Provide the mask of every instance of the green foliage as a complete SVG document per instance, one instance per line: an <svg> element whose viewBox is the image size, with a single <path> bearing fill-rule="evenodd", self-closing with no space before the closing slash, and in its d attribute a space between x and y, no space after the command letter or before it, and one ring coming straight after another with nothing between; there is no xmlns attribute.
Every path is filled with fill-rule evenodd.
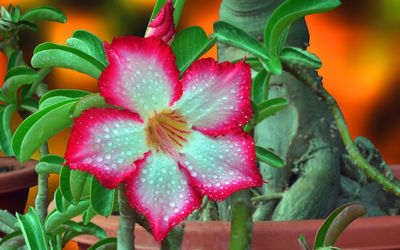
<svg viewBox="0 0 400 250"><path fill-rule="evenodd" d="M291 47L284 47L281 51L279 56L282 62L298 65L301 66L308 68L317 69L321 67L322 63L319 58L315 55L305 50L299 49L301 48Z"/></svg>
<svg viewBox="0 0 400 250"><path fill-rule="evenodd" d="M258 106L259 115L258 116L257 124L261 122L265 119L273 115L279 111L287 107L288 103L284 98L274 98L261 102Z"/></svg>
<svg viewBox="0 0 400 250"><path fill-rule="evenodd" d="M64 235L64 236L62 240L62 244L64 247L66 243L75 237L81 235L85 234L89 234L94 236L97 238L102 240L107 238L107 235L105 231L100 227L93 223L89 223L86 225L81 222L77 223L75 223L76 228L78 229L67 231Z"/></svg>
<svg viewBox="0 0 400 250"><path fill-rule="evenodd" d="M77 202L74 198L73 194L72 194L70 181L71 177L71 171L69 167L65 165L61 167L61 169L59 181L59 187L63 197L69 202L75 205Z"/></svg>
<svg viewBox="0 0 400 250"><path fill-rule="evenodd" d="M103 64L104 68L108 65L108 63L104 49L103 44L103 42L98 37L91 33L87 31L83 30L76 30L73 34L71 38L67 39L67 43L69 47L75 48L97 59L97 60Z"/></svg>
<svg viewBox="0 0 400 250"><path fill-rule="evenodd" d="M14 103L6 106L0 106L0 148L3 153L8 156L14 156L13 151L11 146L12 132L10 124L11 124L11 119L14 113L17 109L17 107Z"/></svg>
<svg viewBox="0 0 400 250"><path fill-rule="evenodd" d="M267 149L259 146L255 146L256 158L261 161L270 165L277 168L281 168L284 166L284 162L275 152L270 149Z"/></svg>
<svg viewBox="0 0 400 250"><path fill-rule="evenodd" d="M338 208L334 211L328 216L323 224L318 231L317 235L315 239L314 248L315 249L332 246L336 241L340 235L349 224L356 219L366 214L367 211L365 207L360 204L347 204Z"/></svg>
<svg viewBox="0 0 400 250"><path fill-rule="evenodd" d="M262 69L262 70L258 72L253 81L252 85L251 94L251 98L255 104L259 104L260 103L268 97L269 81L271 74L264 69Z"/></svg>
<svg viewBox="0 0 400 250"><path fill-rule="evenodd" d="M214 46L216 39L209 39L204 30L200 27L196 26L193 26L185 29L176 35L175 39L171 45L171 47L176 57L176 64L181 74L189 67L192 62L196 60Z"/></svg>
<svg viewBox="0 0 400 250"><path fill-rule="evenodd" d="M44 20L60 22L61 23L65 23L66 21L66 17L64 13L60 10L57 8L50 6L42 6L35 8L28 11L24 14L21 16L20 20L25 21L31 22Z"/></svg>
<svg viewBox="0 0 400 250"><path fill-rule="evenodd" d="M53 155L49 154L41 157L39 162L36 166L36 172L39 174L49 174L51 173L60 174L61 168L61 164L65 161L64 158L61 157L57 155Z"/></svg>
<svg viewBox="0 0 400 250"><path fill-rule="evenodd" d="M32 66L36 68L53 67L61 67L75 70L79 72L84 73L97 79L105 68L104 64L100 61L94 57L78 49L62 45L55 44L50 42L46 42L41 44L35 48L33 58L32 56L31 62Z"/></svg>
<svg viewBox="0 0 400 250"><path fill-rule="evenodd" d="M310 14L319 13L331 10L339 6L341 1L337 0L305 0L301 1L295 0L287 0L274 11L269 18L265 28L264 37L265 46L271 50L275 55L279 55L279 45L282 44L281 40L290 25L302 17Z"/></svg>
<svg viewBox="0 0 400 250"><path fill-rule="evenodd" d="M79 202L82 196L82 194L85 194L86 189L89 189L84 186L89 186L90 180L90 176L88 172L86 172L78 170L71 170L70 175L70 181L69 179L71 192L73 197L76 202Z"/></svg>
<svg viewBox="0 0 400 250"><path fill-rule="evenodd" d="M100 184L94 176L92 176L91 187L90 198L91 202L91 206L96 213L105 216L107 216L111 215L112 211L113 211L114 201L116 193L116 189L114 190L107 189L101 184Z"/></svg>
<svg viewBox="0 0 400 250"><path fill-rule="evenodd" d="M22 122L15 132L12 139L12 146L15 156L22 162L27 161L38 148L50 138L59 132L67 128L73 124L73 120L68 117L68 112L72 104L78 100L78 98L74 98L53 105L42 110L30 116Z"/></svg>
<svg viewBox="0 0 400 250"><path fill-rule="evenodd" d="M89 109L93 107L98 108L110 107L114 107L114 106L107 104L102 96L99 95L99 93L93 93L95 94L91 94L87 95L79 100L76 104L72 106L69 113L70 117L71 117L75 118L80 116L83 111Z"/></svg>
<svg viewBox="0 0 400 250"><path fill-rule="evenodd" d="M4 79L4 84L1 90L2 90L2 94L4 98L7 103L14 103L14 104L18 103L18 99L17 92L20 87L26 84L29 84L36 80L38 76L37 72L27 67L23 66L18 66L11 68L6 74L6 75Z"/></svg>
<svg viewBox="0 0 400 250"><path fill-rule="evenodd" d="M97 242L88 249L89 250L113 250L117 248L117 239L115 238L106 238L108 239L104 239Z"/></svg>
<svg viewBox="0 0 400 250"><path fill-rule="evenodd" d="M254 38L246 32L239 28L223 21L218 21L214 23L214 32L215 32L213 36L222 42L231 45L249 52L259 58L262 64L268 72L272 72L273 74L280 75L282 72L282 67L279 60L276 56L272 54L269 48L265 47L259 42Z"/></svg>
<svg viewBox="0 0 400 250"><path fill-rule="evenodd" d="M21 229L25 239L27 245L30 249L45 250L49 249L46 240L46 236L39 218L34 208L30 207L28 213L24 215L16 214Z"/></svg>

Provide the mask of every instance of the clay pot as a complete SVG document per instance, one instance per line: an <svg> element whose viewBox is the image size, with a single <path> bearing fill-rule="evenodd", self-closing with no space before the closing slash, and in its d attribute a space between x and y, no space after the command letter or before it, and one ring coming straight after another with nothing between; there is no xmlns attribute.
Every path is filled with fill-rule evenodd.
<svg viewBox="0 0 400 250"><path fill-rule="evenodd" d="M24 163L20 163L16 158L12 157L0 157L0 168L8 167L11 171L0 173L0 209L7 209L12 215L16 212L23 214L29 191L30 187L37 185L37 173L35 172L36 160L30 160Z"/></svg>
<svg viewBox="0 0 400 250"><path fill-rule="evenodd" d="M364 217L356 219L343 233L339 238L335 245L343 249L377 250L390 249L400 249L400 215L398 216ZM304 235L310 245L312 245L316 234L320 226L323 224L324 220L303 220L299 221L269 221L257 222L254 224L252 250L277 249L300 249L297 239L300 234ZM185 234L182 249L228 249L230 233L230 222L205 222L185 221ZM153 236L148 233L141 227L137 225L135 229L135 243L136 249L142 250L159 249L159 244L154 240ZM107 233L108 237L116 237L119 217L115 216L103 217L97 216L91 220L102 227ZM80 250L86 249L98 240L92 236L83 235L74 239L78 244ZM392 168L396 177L400 179L400 164Z"/></svg>

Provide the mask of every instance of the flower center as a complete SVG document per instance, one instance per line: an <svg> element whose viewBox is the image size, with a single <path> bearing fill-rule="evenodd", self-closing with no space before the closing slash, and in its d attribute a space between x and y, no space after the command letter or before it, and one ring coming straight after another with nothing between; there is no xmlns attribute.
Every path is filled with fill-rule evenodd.
<svg viewBox="0 0 400 250"><path fill-rule="evenodd" d="M147 139L147 143L150 149L158 151L161 150L165 153L168 153L173 156L176 156L178 151L182 148L184 143L187 142L187 138L191 131L187 122L184 118L178 111L165 110L160 113L155 115L149 119L146 130Z"/></svg>

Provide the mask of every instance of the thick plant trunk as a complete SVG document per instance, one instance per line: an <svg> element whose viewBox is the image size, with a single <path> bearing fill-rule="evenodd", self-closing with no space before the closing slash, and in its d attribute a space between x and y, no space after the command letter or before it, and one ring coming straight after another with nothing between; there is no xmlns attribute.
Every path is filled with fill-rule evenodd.
<svg viewBox="0 0 400 250"><path fill-rule="evenodd" d="M284 194L282 198L259 203L253 216L253 220L288 220L322 218L329 214L336 206L339 191L340 169L339 158L343 151L343 146L334 124L332 116L324 103L299 81L287 72L283 72L282 76L271 76L269 98L282 97L288 100L289 106L284 110L265 120L255 128L255 140L257 144L266 148L271 148L285 160L285 168L277 169L260 162L260 170L264 178L268 183L258 190L262 195L280 193ZM220 19L245 30L260 41L263 37L264 28L267 20L273 10L283 2L282 0L223 0L220 10ZM292 26L288 39L288 45L304 48L308 45L308 31L304 19ZM218 48L218 56L220 61L230 61L250 55L238 49L219 43Z"/></svg>

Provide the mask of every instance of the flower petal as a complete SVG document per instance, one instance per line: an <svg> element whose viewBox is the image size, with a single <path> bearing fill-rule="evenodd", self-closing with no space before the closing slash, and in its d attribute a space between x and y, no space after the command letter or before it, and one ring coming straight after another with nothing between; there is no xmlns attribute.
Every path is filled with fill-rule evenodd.
<svg viewBox="0 0 400 250"><path fill-rule="evenodd" d="M183 93L181 98L175 103L175 108L179 110L193 124L194 128L208 135L216 136L226 134L233 129L239 131L243 125L247 123L252 117L252 111L250 99L251 89L251 81L250 66L242 61L235 64L227 62L219 64L210 58L195 61L188 70L184 74L182 82Z"/></svg>
<svg viewBox="0 0 400 250"><path fill-rule="evenodd" d="M163 6L155 17L150 23L146 31L145 37L156 37L161 39L167 43L171 44L174 38L176 32L175 29L174 18L173 16L174 8L172 0L168 0Z"/></svg>
<svg viewBox="0 0 400 250"><path fill-rule="evenodd" d="M80 117L76 118L72 130L65 155L66 163L71 169L77 169L91 173L107 188L114 188L136 169L134 161L143 156L143 154L149 150L146 144L146 135L144 129L144 125L137 114L132 113L126 110L122 110L107 108L103 109L99 108L92 108L83 112Z"/></svg>
<svg viewBox="0 0 400 250"><path fill-rule="evenodd" d="M152 152L143 160L137 164L138 170L130 181L127 186L127 195L131 204L135 208L148 219L154 236L158 242L165 238L170 229L181 221L194 210L200 207L201 201L199 196L189 184L187 175L179 169L175 161L170 157L161 153Z"/></svg>
<svg viewBox="0 0 400 250"><path fill-rule="evenodd" d="M104 97L107 103L123 107L139 114L145 120L154 114L154 112L159 112L173 104L181 95L181 86L178 79L179 73L175 64L175 57L170 47L164 42L157 38L120 37L113 40L112 45L106 45L105 48L109 64L107 68L103 71L99 79L99 83L100 95Z"/></svg>
<svg viewBox="0 0 400 250"><path fill-rule="evenodd" d="M241 189L253 187L262 185L262 178L256 166L255 157L254 141L252 137L246 133L236 134L229 134L215 138L210 137L195 130L188 138L188 142L181 151L184 161L180 162L189 173L194 184L203 195L207 195L210 199L217 200L223 200L231 194Z"/></svg>

